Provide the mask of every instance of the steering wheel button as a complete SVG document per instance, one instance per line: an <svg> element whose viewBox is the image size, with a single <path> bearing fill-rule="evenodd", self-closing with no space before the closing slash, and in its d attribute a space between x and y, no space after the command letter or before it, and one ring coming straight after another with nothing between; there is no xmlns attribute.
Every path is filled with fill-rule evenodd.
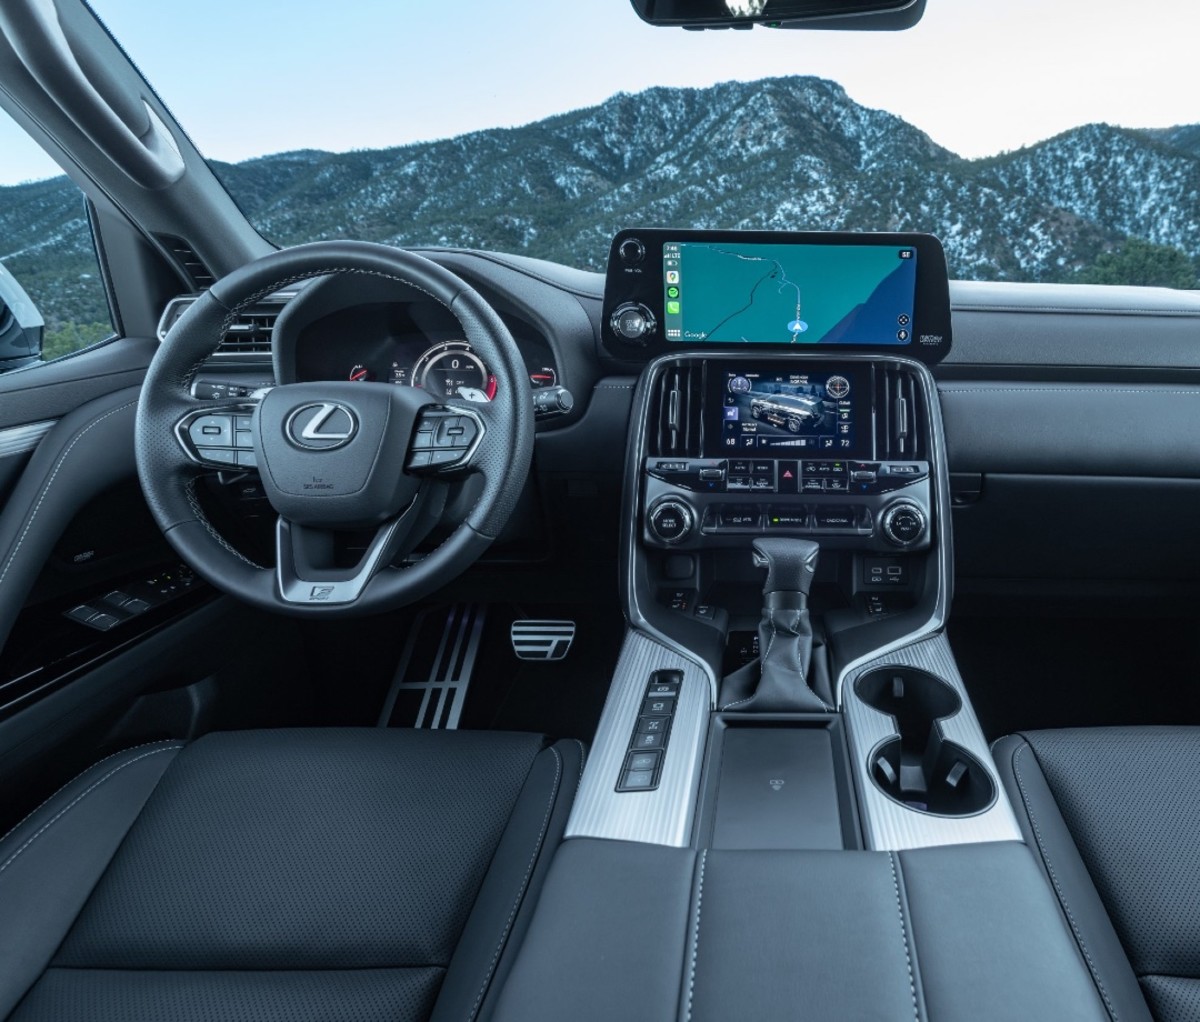
<svg viewBox="0 0 1200 1022"><path fill-rule="evenodd" d="M431 466L431 462L432 452L428 450L415 450L410 452L406 467L410 469L417 469Z"/></svg>
<svg viewBox="0 0 1200 1022"><path fill-rule="evenodd" d="M252 432L240 430L235 433L235 446L239 448L248 449L253 449L253 441Z"/></svg>
<svg viewBox="0 0 1200 1022"><path fill-rule="evenodd" d="M447 466L457 462L461 459L461 452L454 449L443 449L430 452L430 465L435 466Z"/></svg>
<svg viewBox="0 0 1200 1022"><path fill-rule="evenodd" d="M237 415L235 418L235 429L239 431L247 431L252 429L252 417L248 415Z"/></svg>
<svg viewBox="0 0 1200 1022"><path fill-rule="evenodd" d="M233 465L237 463L237 452L231 449L201 448L199 452L202 457L206 462L224 465Z"/></svg>
<svg viewBox="0 0 1200 1022"><path fill-rule="evenodd" d="M256 468L257 464L256 452L252 450L240 450L236 452L236 463L239 467Z"/></svg>
<svg viewBox="0 0 1200 1022"><path fill-rule="evenodd" d="M206 415L196 418L189 428L189 434L194 444L225 447L233 445L233 417L226 415Z"/></svg>

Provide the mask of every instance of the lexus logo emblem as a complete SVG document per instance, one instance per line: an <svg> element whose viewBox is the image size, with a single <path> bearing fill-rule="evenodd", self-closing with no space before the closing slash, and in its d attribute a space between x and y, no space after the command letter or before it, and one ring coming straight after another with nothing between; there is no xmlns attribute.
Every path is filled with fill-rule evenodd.
<svg viewBox="0 0 1200 1022"><path fill-rule="evenodd" d="M285 434L294 445L303 449L316 451L337 449L350 442L357 431L358 423L354 413L347 407L339 403L325 402L306 404L294 410L289 416L285 424Z"/></svg>

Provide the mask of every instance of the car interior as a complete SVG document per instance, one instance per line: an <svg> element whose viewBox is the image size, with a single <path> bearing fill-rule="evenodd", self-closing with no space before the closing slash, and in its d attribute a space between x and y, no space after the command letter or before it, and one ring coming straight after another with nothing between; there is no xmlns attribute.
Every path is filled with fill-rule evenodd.
<svg viewBox="0 0 1200 1022"><path fill-rule="evenodd" d="M951 279L945 244L931 231L749 229L681 221L625 223L596 249L599 271L502 251L445 244L401 247L339 236L277 248L252 225L175 117L85 0L8 0L0 6L0 105L82 191L114 335L53 360L33 349L18 282L0 282L0 511L0 1019L33 1020L817 1019L1200 1020L1200 657L1193 592L1200 575L1200 290ZM926 10L912 0L632 0L629 29L906 31Z"/></svg>

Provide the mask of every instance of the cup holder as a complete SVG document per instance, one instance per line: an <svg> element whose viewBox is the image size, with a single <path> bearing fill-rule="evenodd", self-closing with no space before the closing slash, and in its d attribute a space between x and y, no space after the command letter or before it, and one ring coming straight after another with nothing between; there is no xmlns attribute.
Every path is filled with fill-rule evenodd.
<svg viewBox="0 0 1200 1022"><path fill-rule="evenodd" d="M989 771L967 750L943 738L937 721L954 716L962 707L961 699L951 686L927 672L905 667L875 669L859 678L855 686L856 696L870 707L893 718L898 736L885 741L870 754L869 771L875 783L888 797L912 809L942 816L969 816L985 810L995 798L995 785Z"/></svg>

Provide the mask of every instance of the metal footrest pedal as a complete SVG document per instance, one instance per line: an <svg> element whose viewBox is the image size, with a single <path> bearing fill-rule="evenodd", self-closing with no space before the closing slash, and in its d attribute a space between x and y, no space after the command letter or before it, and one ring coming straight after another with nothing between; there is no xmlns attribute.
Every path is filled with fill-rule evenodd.
<svg viewBox="0 0 1200 1022"><path fill-rule="evenodd" d="M480 604L457 604L446 610L424 611L415 620L402 654L379 720L379 725L431 729L454 729L458 727L480 646L487 608Z"/></svg>

